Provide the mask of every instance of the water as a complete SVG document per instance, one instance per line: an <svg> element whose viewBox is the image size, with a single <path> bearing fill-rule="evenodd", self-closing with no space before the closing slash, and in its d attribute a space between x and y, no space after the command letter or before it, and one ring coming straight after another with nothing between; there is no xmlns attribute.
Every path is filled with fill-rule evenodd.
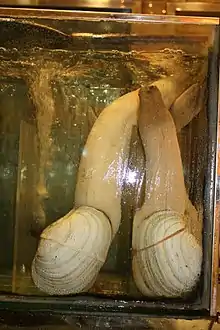
<svg viewBox="0 0 220 330"><path fill-rule="evenodd" d="M190 74L190 86L196 82L202 67L206 65L207 57L167 49L157 52L143 52L95 51L79 52L43 50L39 48L28 51L2 49L0 51L1 64L0 95L0 124L1 130L0 141L1 159L0 157L1 225L0 241L2 253L0 257L0 290L23 294L44 294L36 288L31 278L31 264L37 248L40 235L43 229L69 212L73 207L78 168L83 149L92 127L104 108L122 95L163 78L171 76L178 70L179 75L186 73ZM144 198L145 159L141 141L137 126L133 126L131 138L129 156L123 183L121 206L122 218L119 230L113 241L106 261L100 272L94 285L89 292L95 294L119 295L135 297L142 297L132 278L131 260L132 228L135 210L142 205ZM202 227L204 175L206 164L207 122L205 105L198 115L177 134L181 150L186 188L189 198L197 210L193 224L189 223L191 232L201 241ZM202 96L197 94L198 103Z"/></svg>

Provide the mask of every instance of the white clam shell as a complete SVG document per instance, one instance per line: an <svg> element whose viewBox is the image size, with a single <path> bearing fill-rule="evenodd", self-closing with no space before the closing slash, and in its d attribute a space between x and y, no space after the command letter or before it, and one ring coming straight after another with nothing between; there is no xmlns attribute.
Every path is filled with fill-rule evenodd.
<svg viewBox="0 0 220 330"><path fill-rule="evenodd" d="M72 211L65 216L44 230L42 234L38 249L32 264L32 277L35 284L40 290L46 293L56 295L63 295L87 291L94 283L98 273L105 261L112 238L112 231L110 223L107 217L102 212L90 207L84 206Z"/></svg>
<svg viewBox="0 0 220 330"><path fill-rule="evenodd" d="M185 224L182 218L177 212L169 211L161 211L155 213L141 223L137 231L136 239L133 243L134 252L133 263L133 275L138 288L145 296L172 297L178 297L192 290L196 285L201 273L202 255L202 249L197 242L194 236L185 228Z"/></svg>
<svg viewBox="0 0 220 330"><path fill-rule="evenodd" d="M77 210L73 210L63 218L57 221L43 232L37 253L34 259L32 267L32 276L35 284L40 290L53 295L73 294L87 291L93 284L100 270L106 259L110 244L118 230L121 220L121 192L124 172L127 162L132 127L137 123L137 114L139 106L138 90L124 95L105 108L101 113L92 128L85 145L80 162L76 187L74 204Z"/></svg>

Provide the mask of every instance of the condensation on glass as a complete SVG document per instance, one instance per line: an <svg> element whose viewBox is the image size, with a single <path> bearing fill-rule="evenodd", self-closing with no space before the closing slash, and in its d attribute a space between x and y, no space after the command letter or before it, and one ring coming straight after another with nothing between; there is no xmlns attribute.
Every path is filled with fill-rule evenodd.
<svg viewBox="0 0 220 330"><path fill-rule="evenodd" d="M204 201L203 194L207 164L208 129L207 102L208 52L212 42L213 26L162 24L104 21L84 21L81 27L78 20L73 20L70 25L75 34L72 38L73 47L54 49L46 44L42 47L26 47L21 43L15 47L11 45L0 48L1 63L0 92L0 151L0 213L1 219L0 242L0 290L25 295L72 294L86 292L90 294L98 294L146 299L184 297L195 293L199 286L202 269L202 244ZM93 32L89 36L79 30L86 26ZM58 27L56 20L51 20L51 27ZM101 39L99 29L104 33Z"/></svg>

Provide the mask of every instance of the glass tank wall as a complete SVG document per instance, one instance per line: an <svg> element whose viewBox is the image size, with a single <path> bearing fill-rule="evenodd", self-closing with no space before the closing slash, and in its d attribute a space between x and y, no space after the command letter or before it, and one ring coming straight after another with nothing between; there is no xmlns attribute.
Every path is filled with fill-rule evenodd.
<svg viewBox="0 0 220 330"><path fill-rule="evenodd" d="M212 226L207 224L206 209L215 205L204 197L204 192L211 179L206 168L215 164L209 153L212 137L210 133L210 112L217 109L208 107L211 67L209 59L214 48L216 32L215 20L189 24L153 23L143 16L141 21L123 19L113 20L104 15L102 19L86 18L76 14L74 18L37 18L24 21L0 19L0 119L0 169L0 217L1 221L0 240L0 291L25 295L68 295L83 294L151 301L177 298L184 301L198 299L211 277L211 268L204 270L208 253L204 248ZM53 30L54 25L59 31Z"/></svg>

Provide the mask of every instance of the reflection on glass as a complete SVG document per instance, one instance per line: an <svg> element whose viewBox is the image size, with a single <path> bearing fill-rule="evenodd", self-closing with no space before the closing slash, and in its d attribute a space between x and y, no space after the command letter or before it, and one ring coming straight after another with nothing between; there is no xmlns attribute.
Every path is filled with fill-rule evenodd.
<svg viewBox="0 0 220 330"><path fill-rule="evenodd" d="M0 81L1 150L0 175L2 235L1 244L6 253L1 255L1 270L0 289L23 294L72 294L86 292L98 294L153 298L168 297L184 297L195 289L199 281L201 272L204 171L206 167L207 123L206 98L207 54L192 52L164 43L159 50L139 46L131 51L99 50L76 51L39 49L24 50L10 49L0 49L2 61L0 65L5 74Z"/></svg>

